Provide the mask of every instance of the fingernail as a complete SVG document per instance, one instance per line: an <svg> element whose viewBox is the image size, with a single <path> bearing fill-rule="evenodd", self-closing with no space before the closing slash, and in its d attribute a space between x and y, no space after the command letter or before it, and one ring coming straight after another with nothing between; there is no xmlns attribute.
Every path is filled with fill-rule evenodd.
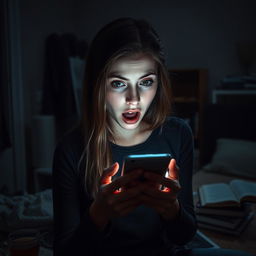
<svg viewBox="0 0 256 256"><path fill-rule="evenodd" d="M116 166L117 162L116 162L110 167L114 168Z"/></svg>

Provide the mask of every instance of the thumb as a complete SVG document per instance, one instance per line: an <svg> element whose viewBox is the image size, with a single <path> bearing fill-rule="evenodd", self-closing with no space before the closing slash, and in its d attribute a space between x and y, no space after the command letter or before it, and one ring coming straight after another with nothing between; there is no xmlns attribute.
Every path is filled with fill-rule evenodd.
<svg viewBox="0 0 256 256"><path fill-rule="evenodd" d="M101 180L101 184L107 184L111 183L112 179L112 175L113 176L117 173L119 169L119 165L118 162L115 162L112 166L104 170Z"/></svg>
<svg viewBox="0 0 256 256"><path fill-rule="evenodd" d="M177 165L176 166L176 161L175 159L171 159L171 160L168 167L169 171L168 173L168 177L173 180L178 180L178 171L179 169Z"/></svg>

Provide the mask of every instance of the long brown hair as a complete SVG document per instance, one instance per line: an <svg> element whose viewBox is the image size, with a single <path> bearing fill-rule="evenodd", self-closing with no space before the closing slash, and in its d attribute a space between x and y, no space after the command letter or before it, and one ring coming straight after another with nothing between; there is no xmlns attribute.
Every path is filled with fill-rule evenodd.
<svg viewBox="0 0 256 256"><path fill-rule="evenodd" d="M101 29L95 37L90 46L86 62L85 75L83 91L83 98L81 126L85 141L85 146L83 154L80 160L85 162L84 168L85 188L88 194L94 198L99 188L99 181L104 169L112 164L112 157L110 141L114 139L114 134L111 128L106 105L106 79L111 66L120 57L132 55L136 53L145 53L150 55L156 62L158 66L158 88L155 96L150 106L143 119L144 122L148 124L147 130L153 130L162 125L171 110L171 97L169 77L165 64L163 49L161 43L157 34L151 26L144 20L138 20L131 18L122 18L112 22Z"/></svg>

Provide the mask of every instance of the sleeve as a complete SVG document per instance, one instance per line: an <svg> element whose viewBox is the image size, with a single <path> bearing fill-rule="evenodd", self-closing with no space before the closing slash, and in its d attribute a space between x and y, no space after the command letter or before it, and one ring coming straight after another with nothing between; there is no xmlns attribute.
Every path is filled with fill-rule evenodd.
<svg viewBox="0 0 256 256"><path fill-rule="evenodd" d="M177 157L177 164L179 167L179 181L181 186L181 190L178 195L178 199L180 206L180 212L175 220L165 222L166 229L166 233L169 240L173 243L177 245L183 245L190 241L194 236L197 229L197 225L194 211L193 200L192 182L193 164L194 147L192 131L188 125L184 123L181 129L181 135L180 144L178 148Z"/></svg>
<svg viewBox="0 0 256 256"><path fill-rule="evenodd" d="M54 256L77 255L92 255L97 245L105 235L106 231L98 231L98 230L90 218L89 213L89 207L92 201L87 197L85 195L82 188L77 169L78 158L69 146L61 144L56 147L53 164L53 197L54 219Z"/></svg>

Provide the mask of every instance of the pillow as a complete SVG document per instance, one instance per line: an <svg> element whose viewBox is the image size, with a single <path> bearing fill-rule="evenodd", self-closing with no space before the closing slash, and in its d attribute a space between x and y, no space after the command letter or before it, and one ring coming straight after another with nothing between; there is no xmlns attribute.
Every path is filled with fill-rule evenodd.
<svg viewBox="0 0 256 256"><path fill-rule="evenodd" d="M250 178L256 178L256 142L243 140L229 139L225 138L221 138L217 140L216 151L213 156L211 162L202 168L204 171L211 172L217 172L221 174L228 174Z"/></svg>

